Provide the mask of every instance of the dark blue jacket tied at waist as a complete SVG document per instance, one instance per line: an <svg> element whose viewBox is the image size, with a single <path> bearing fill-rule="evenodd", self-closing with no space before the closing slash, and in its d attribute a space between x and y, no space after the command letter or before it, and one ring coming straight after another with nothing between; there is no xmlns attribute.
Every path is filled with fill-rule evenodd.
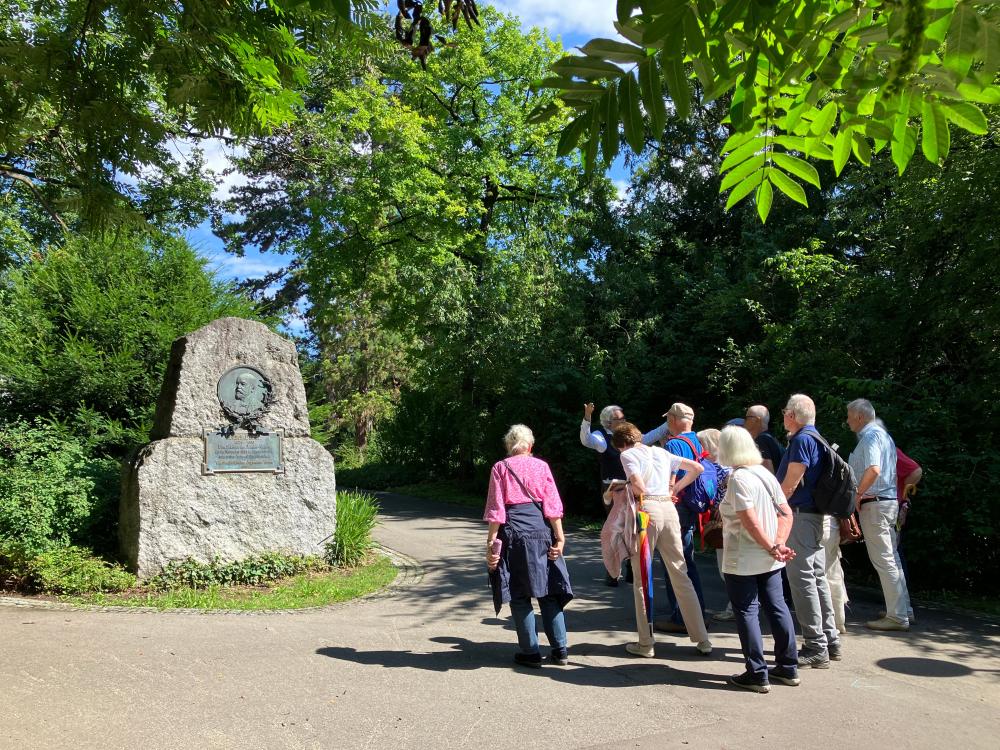
<svg viewBox="0 0 1000 750"><path fill-rule="evenodd" d="M555 596L563 608L573 597L568 571L562 554L554 561L548 559L548 551L553 541L553 533L545 518L540 503L529 502L506 506L506 523L501 525L498 532L502 545L498 567L489 573L489 579L493 594L495 613L499 614L502 605L515 598Z"/></svg>

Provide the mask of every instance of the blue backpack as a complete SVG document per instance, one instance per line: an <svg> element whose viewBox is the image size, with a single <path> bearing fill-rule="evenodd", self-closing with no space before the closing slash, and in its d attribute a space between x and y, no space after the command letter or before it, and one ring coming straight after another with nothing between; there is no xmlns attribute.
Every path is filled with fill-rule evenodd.
<svg viewBox="0 0 1000 750"><path fill-rule="evenodd" d="M683 435L678 435L670 439L682 439L691 450L694 460L700 464L704 470L700 476L685 489L681 502L688 508L696 513L704 513L715 503L719 478L717 466L711 459L709 454L703 450L699 453L692 441Z"/></svg>

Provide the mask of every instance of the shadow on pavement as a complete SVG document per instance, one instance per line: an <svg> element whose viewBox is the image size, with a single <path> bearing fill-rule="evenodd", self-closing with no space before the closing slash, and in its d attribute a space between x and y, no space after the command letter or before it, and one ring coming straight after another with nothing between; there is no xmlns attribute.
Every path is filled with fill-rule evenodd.
<svg viewBox="0 0 1000 750"><path fill-rule="evenodd" d="M673 685L705 689L729 689L724 677L668 664L662 659L637 661L624 665L597 666L574 661L574 657L601 655L620 658L623 650L595 644L572 645L569 665L565 667L548 665L540 669L517 667L513 664L513 655L516 650L516 643L485 642L481 643L453 637L436 637L429 640L434 643L451 645L451 650L422 653L405 650L360 651L349 647L325 647L316 650L317 654L331 658L371 666L418 669L436 672L447 672L453 670L500 669L516 669L520 672L561 683L584 686L613 688L624 687Z"/></svg>
<svg viewBox="0 0 1000 750"><path fill-rule="evenodd" d="M415 521L421 526L450 536L448 554L420 558L429 576L414 588L395 595L409 598L413 620L425 625L437 621L444 612L455 610L481 613L482 623L495 622L513 635L506 605L495 618L485 567L479 555L486 531L478 509L378 493L383 518ZM1000 623L993 618L973 616L943 607L917 607L919 622L910 632L888 633L867 630L864 625L884 604L880 591L849 588L852 601L848 613L849 631L846 645L866 639L900 639L927 656L879 661L882 669L920 676L953 676L994 670L976 668L984 660L1000 660ZM575 644L575 636L601 632L620 633L621 645L635 639L635 624L631 586L623 581L615 588L604 586L605 573L597 535L568 529L567 562L576 600L568 605L566 613L571 649L587 649L587 644ZM708 610L722 609L727 600L713 553L697 553L696 557ZM509 662L514 638L510 645L490 644L468 645L477 652L474 659L449 654L445 668L470 668ZM657 635L659 657L684 661L689 645L684 636ZM379 657L349 652L387 666L419 666L423 660L438 661L445 655L414 655L414 663L395 665L389 651ZM658 617L664 617L667 600L662 572L657 565L654 606ZM721 623L705 618L711 634L735 634L734 622ZM621 656L618 645L606 652L604 646L593 646L593 655ZM664 666L634 666L634 670L663 670ZM461 522L448 528L440 524L442 519ZM734 651L725 659L740 662L739 653Z"/></svg>
<svg viewBox="0 0 1000 750"><path fill-rule="evenodd" d="M901 674L922 677L960 677L969 675L975 671L965 666L953 662L936 659L913 657L894 657L879 660L875 663L878 667Z"/></svg>
<svg viewBox="0 0 1000 750"><path fill-rule="evenodd" d="M862 625L851 625L848 642L853 640L890 638L904 641L918 649L924 650L935 658L926 658L927 662L940 660L954 669L968 669L972 672L997 670L983 670L963 664L971 659L1000 661L1000 624L981 618L976 618L939 609L918 609L919 624L914 626L907 632L879 632L868 630ZM959 676L956 674L938 674L928 676ZM902 673L923 675L923 673ZM884 667L893 671L892 667Z"/></svg>
<svg viewBox="0 0 1000 750"><path fill-rule="evenodd" d="M420 586L420 590L406 593L414 605L414 616L428 622L439 615L430 614L438 606L446 603L448 607L482 611L484 619L492 619L493 611L485 566L479 559L479 536L485 539L486 529L480 520L480 510L426 500L414 502L412 498L377 492L381 516L387 520L419 522L422 531L451 534L454 538L454 553L444 557L420 557L426 573L433 574L433 585ZM617 587L607 587L599 540L596 535L569 529L566 559L576 600L567 607L568 627L575 632L618 630L627 633L634 632L635 625L631 585L622 580ZM721 609L727 600L713 554L697 556L708 609ZM654 609L658 618L667 616L667 596L662 568L658 563L655 572ZM455 528L442 525L441 520L476 523L457 534ZM718 623L707 622L711 630L733 630L731 622L720 628ZM499 619L506 619L508 615L504 606Z"/></svg>

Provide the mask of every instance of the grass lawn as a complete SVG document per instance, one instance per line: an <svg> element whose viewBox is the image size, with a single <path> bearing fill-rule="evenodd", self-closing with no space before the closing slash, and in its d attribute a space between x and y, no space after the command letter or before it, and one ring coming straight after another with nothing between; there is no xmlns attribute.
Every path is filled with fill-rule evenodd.
<svg viewBox="0 0 1000 750"><path fill-rule="evenodd" d="M186 588L158 591L138 589L116 593L97 593L80 596L60 597L64 601L85 605L151 607L159 609L185 608L215 610L257 610L290 609L321 606L354 599L381 589L393 581L398 571L386 557L378 556L366 564L352 569L307 573L277 582L271 586L249 587L232 587L212 586L200 589Z"/></svg>

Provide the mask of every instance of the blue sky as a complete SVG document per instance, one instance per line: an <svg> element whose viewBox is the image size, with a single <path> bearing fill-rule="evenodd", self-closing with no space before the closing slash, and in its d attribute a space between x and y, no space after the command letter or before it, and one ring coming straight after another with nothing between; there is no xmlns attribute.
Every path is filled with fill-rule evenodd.
<svg viewBox="0 0 1000 750"><path fill-rule="evenodd" d="M571 3L564 0L513 0L492 3L496 8L519 17L525 29L536 26L547 29L551 37L560 37L565 48L580 46L595 37L615 38L616 34L612 24L615 13L615 3L610 0L577 0ZM260 253L251 249L241 258L226 253L220 240L214 235L207 222L187 232L188 241L205 257L221 279L243 280L260 277L283 266L287 259L272 253ZM226 148L218 141L203 145L208 165L219 175L229 164ZM620 158L609 173L621 192L627 183L628 176ZM225 176L216 193L217 197L226 197L230 188L244 181L240 174ZM301 332L301 321L291 320L288 326L290 332Z"/></svg>

